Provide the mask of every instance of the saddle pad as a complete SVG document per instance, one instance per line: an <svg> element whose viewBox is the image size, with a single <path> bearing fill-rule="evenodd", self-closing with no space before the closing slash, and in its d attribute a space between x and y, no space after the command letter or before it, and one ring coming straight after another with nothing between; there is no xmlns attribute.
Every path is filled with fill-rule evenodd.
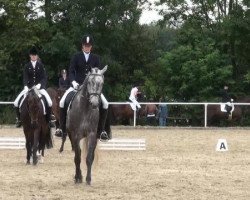
<svg viewBox="0 0 250 200"><path fill-rule="evenodd" d="M45 116L46 114L46 100L44 96L41 97L43 98L40 98L43 108L43 112ZM22 96L24 97L21 97L21 101L19 105L19 109L20 109L24 101L27 96L27 93Z"/></svg>
<svg viewBox="0 0 250 200"><path fill-rule="evenodd" d="M40 99L43 107L43 112L45 116L46 114L46 106L45 108L46 103L44 97L43 97Z"/></svg>
<svg viewBox="0 0 250 200"><path fill-rule="evenodd" d="M135 111L136 111L136 105L134 103L130 102L128 102L130 105L132 110Z"/></svg>
<svg viewBox="0 0 250 200"><path fill-rule="evenodd" d="M234 105L232 103L228 102L229 103L221 103L220 106L221 108L221 112L227 112L226 107L227 104L229 106L232 107L231 114L234 110Z"/></svg>

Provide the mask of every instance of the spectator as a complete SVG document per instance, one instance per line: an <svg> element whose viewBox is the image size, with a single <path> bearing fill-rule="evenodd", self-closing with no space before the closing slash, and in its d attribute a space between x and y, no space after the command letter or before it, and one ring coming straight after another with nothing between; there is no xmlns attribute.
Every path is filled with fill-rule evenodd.
<svg viewBox="0 0 250 200"><path fill-rule="evenodd" d="M159 126L166 126L167 122L168 111L167 108L167 104L160 104L159 107L159 114L158 112L159 120ZM163 97L161 97L159 101L160 102L166 102L166 99Z"/></svg>
<svg viewBox="0 0 250 200"><path fill-rule="evenodd" d="M146 117L147 125L156 125L156 117L158 110L156 105L154 104L147 104L145 108L146 113ZM153 102L153 99L148 100L151 102Z"/></svg>

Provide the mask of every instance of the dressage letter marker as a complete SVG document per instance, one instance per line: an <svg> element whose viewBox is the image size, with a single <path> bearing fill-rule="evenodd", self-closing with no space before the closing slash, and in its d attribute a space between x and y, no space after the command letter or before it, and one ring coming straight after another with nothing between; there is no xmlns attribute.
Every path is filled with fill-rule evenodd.
<svg viewBox="0 0 250 200"><path fill-rule="evenodd" d="M219 139L217 143L216 150L217 151L228 151L228 147L226 139Z"/></svg>

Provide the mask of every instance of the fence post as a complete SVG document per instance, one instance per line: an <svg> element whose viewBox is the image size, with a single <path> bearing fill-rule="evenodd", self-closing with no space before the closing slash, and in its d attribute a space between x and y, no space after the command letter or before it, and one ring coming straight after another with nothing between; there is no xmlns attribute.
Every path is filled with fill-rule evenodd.
<svg viewBox="0 0 250 200"><path fill-rule="evenodd" d="M205 110L204 108L204 127L207 128L207 105L209 104L205 103L204 106Z"/></svg>

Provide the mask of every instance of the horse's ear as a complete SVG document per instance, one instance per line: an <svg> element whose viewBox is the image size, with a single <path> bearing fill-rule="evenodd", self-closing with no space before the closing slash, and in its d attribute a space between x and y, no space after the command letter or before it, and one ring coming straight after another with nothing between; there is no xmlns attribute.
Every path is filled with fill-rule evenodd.
<svg viewBox="0 0 250 200"><path fill-rule="evenodd" d="M108 67L108 65L107 65L101 70L101 74L104 74L106 71Z"/></svg>

